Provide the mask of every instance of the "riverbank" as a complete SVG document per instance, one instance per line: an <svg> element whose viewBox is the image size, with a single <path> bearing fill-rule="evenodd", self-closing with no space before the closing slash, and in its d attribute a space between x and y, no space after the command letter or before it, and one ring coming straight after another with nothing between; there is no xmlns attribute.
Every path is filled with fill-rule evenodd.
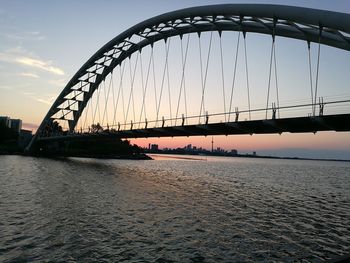
<svg viewBox="0 0 350 263"><path fill-rule="evenodd" d="M105 159L117 159L138 160L154 160L149 155L141 153L140 154L122 155L118 155L98 154L91 154L61 155L53 155L55 154L49 155L32 154L34 155L17 152L10 152L2 151L1 150L0 155L7 155L28 156L36 157L51 158L67 158L71 157L84 158Z"/></svg>
<svg viewBox="0 0 350 263"><path fill-rule="evenodd" d="M204 157L206 156L223 157L227 157L248 158L269 159L294 160L306 160L317 161L321 161L350 162L350 160L348 159L338 159L318 158L311 158L293 157L273 156L256 155L250 154L245 154L225 155L212 153L208 153L202 154L204 153L189 152L185 152L165 151L160 150L158 151L145 151L146 154L151 154L178 155L183 155L200 156Z"/></svg>

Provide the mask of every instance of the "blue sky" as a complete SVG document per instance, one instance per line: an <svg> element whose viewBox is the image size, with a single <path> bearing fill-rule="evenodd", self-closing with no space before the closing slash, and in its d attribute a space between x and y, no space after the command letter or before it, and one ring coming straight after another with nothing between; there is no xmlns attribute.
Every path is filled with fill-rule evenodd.
<svg viewBox="0 0 350 263"><path fill-rule="evenodd" d="M48 110L50 105L68 81L87 59L97 51L103 45L117 35L135 24L151 17L166 12L187 7L210 4L231 3L242 3L243 1L133 1L128 2L103 0L99 1L86 0L82 1L43 1L39 0L25 1L13 1L0 0L0 114L23 119L29 128L38 125ZM263 3L292 5L350 13L350 1L255 1L244 1L246 3ZM332 147L326 145L341 145L341 141L347 141L345 146L350 148L350 133L334 134L324 133L318 137L318 141L326 142L324 147ZM337 94L350 94L348 87L343 87L347 76L346 69L349 64L345 60L335 67L330 67L325 73L332 75L332 70L339 71L339 81L341 88ZM338 57L344 57L342 53L326 47L322 58L329 64L335 62L331 60ZM270 148L258 140L266 141L265 137L256 136L249 147L244 147L247 151L255 148L263 149ZM195 138L191 140L198 144L209 145L208 140ZM188 142L184 140L176 140L171 144L179 146ZM282 142L273 148L281 148L292 147ZM224 147L228 139L218 139ZM324 85L332 83L330 79L324 78ZM340 149L344 152L344 146L335 146L334 150ZM290 135L286 135L285 141L290 141ZM239 143L229 141L233 147ZM311 145L307 145L308 148L318 148ZM289 46L287 42L281 46ZM160 140L161 145L167 143ZM303 138L309 138L308 134ZM300 140L297 136L295 140ZM300 144L295 146L300 148ZM319 143L316 139L315 144Z"/></svg>

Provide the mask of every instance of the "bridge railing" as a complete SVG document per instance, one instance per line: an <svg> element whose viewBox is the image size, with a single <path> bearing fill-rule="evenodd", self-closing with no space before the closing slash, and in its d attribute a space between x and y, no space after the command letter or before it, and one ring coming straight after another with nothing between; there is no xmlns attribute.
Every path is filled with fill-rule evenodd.
<svg viewBox="0 0 350 263"><path fill-rule="evenodd" d="M231 112L208 113L200 115L182 116L175 118L161 118L158 120L147 120L139 122L132 122L120 123L113 125L108 125L100 126L98 123L98 129L93 129L90 127L86 129L76 129L75 134L85 133L114 132L131 130L181 126L207 124L217 123L234 122L249 121L269 119L292 118L298 117L317 116L336 114L348 113L350 106L350 99L328 101L324 101L320 98L318 104L307 103L295 105L289 105L277 107L273 102L270 108L259 108L248 110L240 110L237 108ZM313 109L315 109L314 114L313 113Z"/></svg>

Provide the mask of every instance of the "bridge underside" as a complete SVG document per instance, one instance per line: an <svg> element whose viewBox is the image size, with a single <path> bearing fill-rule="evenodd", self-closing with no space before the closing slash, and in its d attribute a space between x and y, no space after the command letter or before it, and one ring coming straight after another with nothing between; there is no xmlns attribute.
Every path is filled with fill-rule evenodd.
<svg viewBox="0 0 350 263"><path fill-rule="evenodd" d="M97 138L122 138L126 139L139 138L162 137L198 136L217 135L269 134L279 134L287 132L292 133L304 133L324 131L334 131L341 132L350 131L350 114L343 114L339 115L329 115L313 117L303 117L276 119L244 121L223 123L215 123L195 125L188 125L171 127L155 128L139 129L115 131L104 131L97 133L80 133L55 136L39 138L38 141L44 142L59 141L67 141Z"/></svg>

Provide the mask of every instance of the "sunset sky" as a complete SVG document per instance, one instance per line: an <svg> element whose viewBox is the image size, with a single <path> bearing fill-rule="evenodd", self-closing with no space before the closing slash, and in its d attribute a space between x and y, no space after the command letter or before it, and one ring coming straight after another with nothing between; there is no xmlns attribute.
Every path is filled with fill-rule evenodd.
<svg viewBox="0 0 350 263"><path fill-rule="evenodd" d="M29 0L0 0L0 115L23 119L24 128L35 130L44 117L50 106L73 75L99 48L120 33L139 22L162 13L193 6L226 3L261 3L290 5L350 13L350 4L349 0L327 1L314 0L306 1L234 1L192 1L188 0L168 1L111 1L106 0L96 1L91 0L77 1L65 0L59 1ZM350 133L322 132L314 134L251 135L241 136L214 136L214 148L236 149L240 152L252 152L290 156L296 156L350 159ZM350 53L322 46L320 87L321 95L350 98L349 70L350 66ZM289 72L281 70L280 80L287 89L286 97L293 95L295 83L299 83L298 74L308 74L304 69L308 64L297 65L297 59L306 60L304 51L295 44L295 51L290 51L289 46L294 40L281 40L278 49L279 54L287 54L279 60L280 67L291 65L295 68L293 78L295 82L291 83ZM142 146L157 142L161 147L181 147L190 144L207 148L211 147L211 137L193 137L185 138L140 139L132 141ZM253 58L261 55L255 48L253 44L248 44ZM267 76L262 74L261 79L266 82ZM265 55L267 59L270 52L268 48ZM259 76L252 83L260 81ZM305 76L305 86L308 80ZM346 110L349 114L349 104ZM189 109L194 112L199 109Z"/></svg>

